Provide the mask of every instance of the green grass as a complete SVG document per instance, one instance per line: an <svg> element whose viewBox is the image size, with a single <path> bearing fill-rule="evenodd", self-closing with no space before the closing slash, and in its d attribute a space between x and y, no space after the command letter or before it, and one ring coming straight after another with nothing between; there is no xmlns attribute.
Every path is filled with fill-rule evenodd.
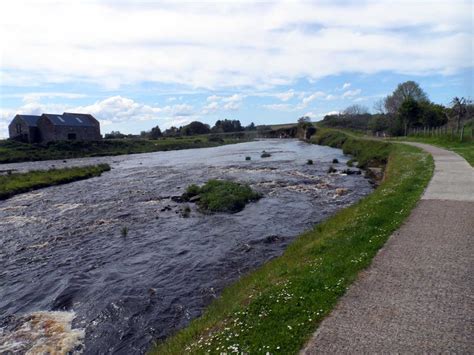
<svg viewBox="0 0 474 355"><path fill-rule="evenodd" d="M372 194L340 212L297 238L282 255L243 277L223 291L221 296L210 305L201 317L195 320L186 328L151 349L151 354L215 353L236 351L247 353L274 353L297 354L359 273L370 264L372 259L388 238L401 224L415 205L432 175L433 161L430 155L414 147L359 139L346 136L344 140L340 132L328 130L319 131L317 138L335 145L341 145L357 154L356 159L364 165L374 162L387 162L384 181Z"/></svg>
<svg viewBox="0 0 474 355"><path fill-rule="evenodd" d="M62 184L93 177L99 176L105 171L111 170L109 164L98 164L100 165L59 169L53 169L41 171L33 171L25 173L17 173L6 175L0 175L0 200L2 200L13 196L17 194L45 187Z"/></svg>
<svg viewBox="0 0 474 355"><path fill-rule="evenodd" d="M94 142L71 141L63 142L54 142L47 145L38 145L22 143L8 140L0 141L0 163L11 163L15 162L73 158L116 155L140 153L197 148L212 147L219 146L225 144L240 143L248 138L237 138L225 135L219 136L213 135L211 136L197 136L189 137L167 138L155 140L133 139L113 139Z"/></svg>
<svg viewBox="0 0 474 355"><path fill-rule="evenodd" d="M341 131L321 128L319 128L315 136L311 137L311 142L317 144L326 145L337 148L341 148L345 154L350 154L357 160L359 168L376 167L382 167L386 165L388 158L393 147L390 143L373 140L368 140L357 137L352 134Z"/></svg>
<svg viewBox="0 0 474 355"><path fill-rule="evenodd" d="M241 211L247 203L258 200L261 196L259 193L255 192L247 185L225 180L214 180L210 180L201 187L194 185L189 186L183 196L186 201L193 197L199 195L199 199L197 203L201 210L205 212L220 212L235 213Z"/></svg>
<svg viewBox="0 0 474 355"><path fill-rule="evenodd" d="M401 137L396 140L398 140L425 143L437 146L451 150L457 153L467 160L470 165L474 167L474 140L469 140L459 141L459 139L454 139L447 135L443 135L445 136L429 137L417 136Z"/></svg>

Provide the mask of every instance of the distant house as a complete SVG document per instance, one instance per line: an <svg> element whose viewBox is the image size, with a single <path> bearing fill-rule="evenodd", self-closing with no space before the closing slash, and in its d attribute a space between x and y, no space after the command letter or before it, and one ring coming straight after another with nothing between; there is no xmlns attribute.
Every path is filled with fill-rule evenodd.
<svg viewBox="0 0 474 355"><path fill-rule="evenodd" d="M30 143L37 142L39 139L39 134L37 124L37 122L40 116L30 115L16 115L13 119L9 126L9 134L10 138Z"/></svg>
<svg viewBox="0 0 474 355"><path fill-rule="evenodd" d="M9 126L9 136L13 139L31 143L45 143L53 141L79 140L82 141L96 141L101 139L100 126L99 121L89 114L69 113L66 112L61 115L57 114L42 114L41 116L27 115L16 115Z"/></svg>

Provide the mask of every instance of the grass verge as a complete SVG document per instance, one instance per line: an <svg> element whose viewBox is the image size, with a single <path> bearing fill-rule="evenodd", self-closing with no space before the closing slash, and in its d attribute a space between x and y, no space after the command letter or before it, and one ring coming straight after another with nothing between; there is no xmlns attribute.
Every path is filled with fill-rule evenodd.
<svg viewBox="0 0 474 355"><path fill-rule="evenodd" d="M41 171L32 171L25 173L17 173L6 175L0 175L0 200L4 200L17 194L45 187L62 184L93 177L99 176L105 171L111 170L109 164L100 164L93 166L78 167L59 169L53 169Z"/></svg>
<svg viewBox="0 0 474 355"><path fill-rule="evenodd" d="M433 161L430 155L414 147L366 140L348 136L339 131L320 129L314 141L341 147L346 151L351 151L361 166L387 161L384 181L373 193L352 206L345 209L297 238L282 255L243 277L223 291L221 296L210 305L201 317L191 322L189 326L151 349L151 354L216 353L227 352L297 354L324 317L329 313L360 271L368 266L376 253L407 216L415 205L431 177L433 169Z"/></svg>
<svg viewBox="0 0 474 355"><path fill-rule="evenodd" d="M164 138L156 140L132 139L113 139L91 142L75 141L53 142L46 145L42 145L22 143L8 140L0 140L0 163L10 163L28 161L34 161L60 159L67 159L85 157L106 156L141 153L198 148L213 147L228 144L238 143L249 139L228 137L224 135L220 136L208 136L179 137L175 138Z"/></svg>
<svg viewBox="0 0 474 355"><path fill-rule="evenodd" d="M203 212L220 212L235 213L241 211L247 203L258 200L261 196L259 193L255 192L247 185L229 181L212 179L201 187L194 185L189 186L183 196L184 201L196 196L200 196L196 202Z"/></svg>
<svg viewBox="0 0 474 355"><path fill-rule="evenodd" d="M474 167L474 140L469 140L459 141L459 139L453 138L449 136L428 137L418 136L411 136L407 137L402 137L395 139L398 140L425 143L451 150L457 153L467 160L470 165Z"/></svg>

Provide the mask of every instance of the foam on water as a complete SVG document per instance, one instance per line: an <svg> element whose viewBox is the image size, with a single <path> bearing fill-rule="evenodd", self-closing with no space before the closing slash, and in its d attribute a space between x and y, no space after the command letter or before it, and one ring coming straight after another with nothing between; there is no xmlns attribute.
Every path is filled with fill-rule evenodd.
<svg viewBox="0 0 474 355"><path fill-rule="evenodd" d="M39 311L16 317L9 325L0 329L0 353L25 354L29 355L44 354L56 355L63 354L81 354L83 349L82 343L85 333L83 329L72 329L72 322L75 317L75 312L52 311L48 312L44 311Z"/></svg>

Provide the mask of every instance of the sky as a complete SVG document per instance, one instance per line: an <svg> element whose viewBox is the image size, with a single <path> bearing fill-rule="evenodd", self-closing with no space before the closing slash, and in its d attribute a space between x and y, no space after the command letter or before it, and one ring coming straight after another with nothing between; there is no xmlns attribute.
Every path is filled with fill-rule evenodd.
<svg viewBox="0 0 474 355"><path fill-rule="evenodd" d="M8 136L7 126L15 114L78 112L90 113L100 120L102 133L119 130L124 133L138 133L158 125L163 129L197 120L213 125L217 119L238 119L245 125L295 122L297 118L306 115L316 122L329 113L336 113L353 104L363 105L372 110L374 103L392 92L399 83L409 80L418 82L432 101L447 105L455 95L473 98L473 41L473 1L362 1L245 1L221 2L103 0L49 1L1 0L0 5L0 138Z"/></svg>

